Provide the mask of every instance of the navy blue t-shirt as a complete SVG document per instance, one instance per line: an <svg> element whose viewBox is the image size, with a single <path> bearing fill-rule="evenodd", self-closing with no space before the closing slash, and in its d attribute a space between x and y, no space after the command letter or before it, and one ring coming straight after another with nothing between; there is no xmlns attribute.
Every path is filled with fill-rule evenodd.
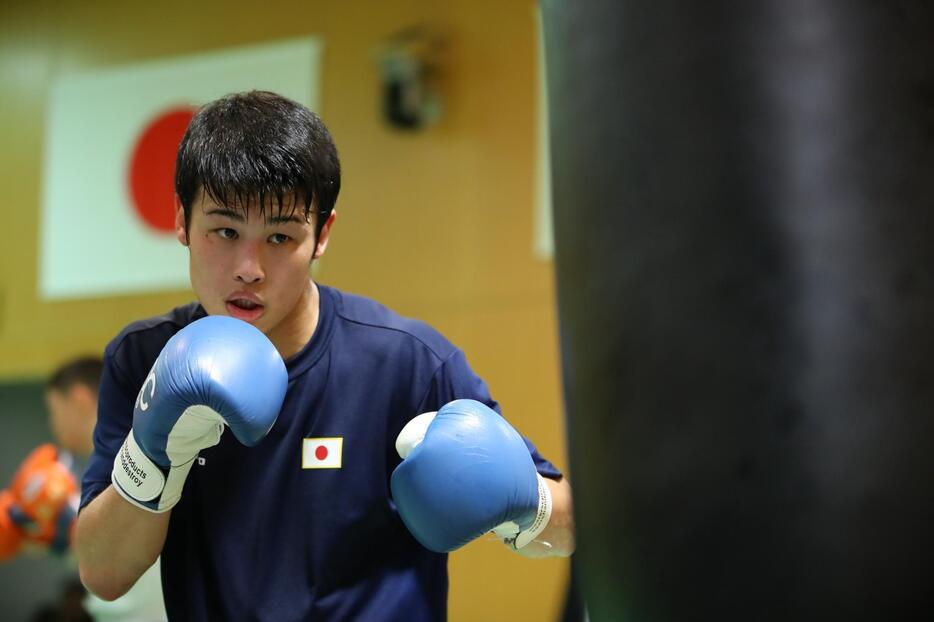
<svg viewBox="0 0 934 622"><path fill-rule="evenodd" d="M458 398L473 398L499 410L483 381L472 372L463 353L425 323L404 318L373 301L320 285L319 323L309 344L286 363L289 384L282 410L268 436L252 449L239 444L231 433L224 434L217 446L203 450L188 476L181 500L173 509L162 557L163 588L170 620L318 620L417 621L446 619L447 583L446 555L433 553L418 544L402 523L390 495L390 475L400 461L393 444L409 419ZM171 336L206 312L194 302L162 316L132 323L106 347L93 454L83 479L82 508L110 484L114 457L130 430L135 397L162 348ZM303 469L302 451L304 438L343 438L340 468ZM560 472L526 440L538 470L544 477L559 478Z"/></svg>

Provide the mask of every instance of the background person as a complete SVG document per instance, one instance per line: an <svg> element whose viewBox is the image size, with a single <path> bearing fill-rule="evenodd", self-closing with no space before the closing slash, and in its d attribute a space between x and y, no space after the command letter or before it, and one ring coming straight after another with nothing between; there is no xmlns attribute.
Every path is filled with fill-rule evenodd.
<svg viewBox="0 0 934 622"><path fill-rule="evenodd" d="M75 456L75 463L82 471L93 449L93 434L97 419L98 395L103 365L101 356L86 356L73 359L62 364L51 374L45 388L45 399L49 415L50 426L59 445ZM140 578L131 590L120 598L110 602L101 599L89 593L84 600L84 607L96 621L154 622L166 619L160 576L160 565L157 560Z"/></svg>
<svg viewBox="0 0 934 622"><path fill-rule="evenodd" d="M62 363L50 376L46 383L44 393L49 419L49 425L57 445L45 444L32 451L14 477L10 488L0 492L0 558L10 559L24 550L40 551L63 557L63 563L72 563L66 556L71 550L75 512L78 501L77 481L93 448L93 433L96 421L98 391L103 363L99 356L83 356ZM35 615L35 619L62 620L82 620L82 607L95 621L154 622L166 619L162 600L159 566L156 562L127 594L113 602L106 602L86 592L77 580L66 582L60 600L46 605Z"/></svg>

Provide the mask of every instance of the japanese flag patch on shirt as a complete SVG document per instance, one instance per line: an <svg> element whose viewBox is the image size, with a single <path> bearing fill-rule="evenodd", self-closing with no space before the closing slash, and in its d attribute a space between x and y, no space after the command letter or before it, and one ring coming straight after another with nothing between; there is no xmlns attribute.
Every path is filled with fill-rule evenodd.
<svg viewBox="0 0 934 622"><path fill-rule="evenodd" d="M343 437L333 437L329 438L303 438L302 465L303 469L341 469Z"/></svg>

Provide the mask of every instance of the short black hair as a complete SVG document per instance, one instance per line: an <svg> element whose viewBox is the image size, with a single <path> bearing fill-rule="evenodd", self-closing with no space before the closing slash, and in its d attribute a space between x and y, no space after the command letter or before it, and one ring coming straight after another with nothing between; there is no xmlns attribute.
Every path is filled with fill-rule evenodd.
<svg viewBox="0 0 934 622"><path fill-rule="evenodd" d="M310 221L313 208L316 215L316 238L333 209L340 189L340 164L336 148L328 130L320 118L301 104L269 91L252 91L228 95L205 105L195 114L180 144L176 161L175 190L184 211L186 230L190 223L192 205L200 189L215 202L229 208L246 211L248 204L256 204L262 213L275 202L279 215L290 214L301 204L305 221Z"/></svg>
<svg viewBox="0 0 934 622"><path fill-rule="evenodd" d="M103 360L98 356L89 355L75 358L63 363L53 371L46 383L46 389L59 391L64 393L71 389L74 385L79 384L86 386L97 394L101 379L103 368Z"/></svg>

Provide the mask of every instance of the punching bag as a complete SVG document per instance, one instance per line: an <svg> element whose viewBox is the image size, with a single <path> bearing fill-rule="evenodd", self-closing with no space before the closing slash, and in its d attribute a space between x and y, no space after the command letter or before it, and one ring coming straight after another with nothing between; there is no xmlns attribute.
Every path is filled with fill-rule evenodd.
<svg viewBox="0 0 934 622"><path fill-rule="evenodd" d="M934 611L934 331L934 10L923 1L820 0L542 0L550 122L560 330L581 582L593 622L896 620L909 611Z"/></svg>

